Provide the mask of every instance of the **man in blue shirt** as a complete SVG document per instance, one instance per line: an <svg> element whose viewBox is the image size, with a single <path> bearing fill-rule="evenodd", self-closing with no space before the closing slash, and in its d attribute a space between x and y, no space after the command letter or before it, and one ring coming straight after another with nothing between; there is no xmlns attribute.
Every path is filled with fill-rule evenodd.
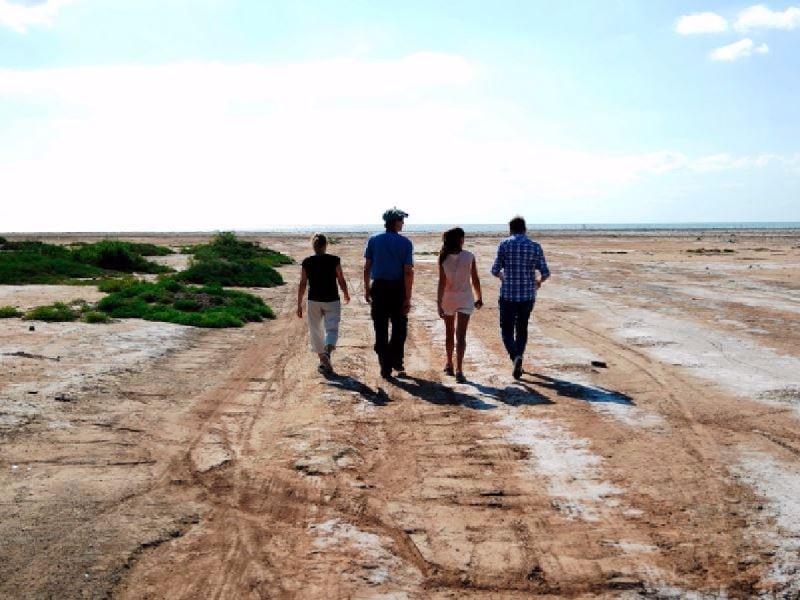
<svg viewBox="0 0 800 600"><path fill-rule="evenodd" d="M502 280L499 298L499 308L501 335L505 347L514 364L512 373L515 380L522 376L522 362L527 340L527 331L529 318L534 306L537 290L550 275L541 246L526 236L526 224L524 218L516 216L509 223L510 236L499 244L496 257L491 270L492 274ZM540 277L536 277L535 271L539 271Z"/></svg>
<svg viewBox="0 0 800 600"><path fill-rule="evenodd" d="M404 375L404 346L407 334L408 314L410 310L414 274L413 269L413 247L411 241L399 234L402 230L407 213L394 207L383 213L385 232L372 235L369 239L364 253L365 261L363 276L366 302L371 305L371 313L375 334L375 343L374 348L379 360L381 376L387 379L391 378L393 368L400 376ZM391 339L389 335L389 326L391 322Z"/></svg>

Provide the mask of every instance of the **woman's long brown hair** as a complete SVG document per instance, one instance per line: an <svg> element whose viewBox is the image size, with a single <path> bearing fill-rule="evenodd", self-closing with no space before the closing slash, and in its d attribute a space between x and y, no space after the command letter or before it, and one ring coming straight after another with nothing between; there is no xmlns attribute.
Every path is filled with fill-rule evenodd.
<svg viewBox="0 0 800 600"><path fill-rule="evenodd" d="M459 227L455 227L448 230L443 233L442 236L443 245L439 253L439 264L441 265L449 254L458 253L461 249L461 240L465 237L465 233L463 229Z"/></svg>

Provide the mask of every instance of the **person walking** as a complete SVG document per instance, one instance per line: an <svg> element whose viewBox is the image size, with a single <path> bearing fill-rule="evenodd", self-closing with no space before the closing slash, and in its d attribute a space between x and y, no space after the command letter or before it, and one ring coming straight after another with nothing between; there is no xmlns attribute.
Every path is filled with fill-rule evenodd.
<svg viewBox="0 0 800 600"><path fill-rule="evenodd" d="M405 375L404 366L404 347L407 335L408 314L410 310L414 276L413 263L413 246L410 240L400 234L408 214L396 207L383 212L385 231L371 236L367 243L364 254L365 261L363 273L365 301L370 305L375 337L374 349L378 357L381 376L386 379L391 379L393 369L401 376ZM391 323L391 338L388 330Z"/></svg>
<svg viewBox="0 0 800 600"><path fill-rule="evenodd" d="M345 304L349 303L350 299L346 281L343 274L339 257L326 253L328 240L324 234L317 233L312 236L313 254L302 261L297 300L297 317L303 318L303 300L308 286L308 294L306 316L308 325L311 351L317 353L319 360L318 371L323 374L331 374L333 370L331 362L331 356L336 347L341 313L341 304L337 283L342 292Z"/></svg>
<svg viewBox="0 0 800 600"><path fill-rule="evenodd" d="M526 236L527 229L525 219L518 215L509 221L509 236L499 244L494 262L491 268L491 273L502 280L499 298L499 310L502 341L513 363L512 377L519 379L522 375L523 358L527 342L527 331L529 318L535 303L536 293L542 283L551 277L541 245ZM535 276L538 270L539 277Z"/></svg>
<svg viewBox="0 0 800 600"><path fill-rule="evenodd" d="M474 255L463 249L465 234L463 228L455 227L443 233L443 244L439 254L439 276L437 296L437 305L439 316L445 321L445 343L447 360L444 373L451 376L455 375L456 381L465 384L466 378L463 372L463 360L466 348L466 335L470 317L474 309L479 309L483 306L480 282ZM456 368L454 373L453 364L454 339L455 337Z"/></svg>

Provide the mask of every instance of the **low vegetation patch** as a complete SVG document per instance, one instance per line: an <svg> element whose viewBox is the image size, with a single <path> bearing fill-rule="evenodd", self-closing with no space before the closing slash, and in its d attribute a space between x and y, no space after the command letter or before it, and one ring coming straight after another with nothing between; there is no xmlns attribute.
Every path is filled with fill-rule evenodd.
<svg viewBox="0 0 800 600"><path fill-rule="evenodd" d="M12 318L19 317L23 316L23 313L13 306L2 306L0 309L0 318Z"/></svg>
<svg viewBox="0 0 800 600"><path fill-rule="evenodd" d="M142 318L147 320L168 322L201 327L239 327L250 321L260 321L264 318L274 318L274 313L261 299L253 295L238 291L226 290L217 285L209 285L202 287L184 285L171 279L166 279L157 283L137 282L113 293L99 301L95 309L116 318Z"/></svg>
<svg viewBox="0 0 800 600"><path fill-rule="evenodd" d="M87 310L83 315L83 320L87 323L93 324L104 323L108 323L112 321L111 317L107 314L103 312L95 310Z"/></svg>
<svg viewBox="0 0 800 600"><path fill-rule="evenodd" d="M258 296L226 289L222 286L267 287L283 284L283 279L274 267L292 262L290 257L252 242L238 240L232 233L220 233L210 243L187 248L193 257L190 269L170 277L162 277L156 283L144 282L134 277L131 273L154 273L162 275L174 270L147 260L143 256L162 256L173 253L171 249L153 244L139 244L112 240L63 246L34 241L11 242L0 237L0 284L23 284L92 283L108 295L94 306L81 300L67 304L62 302L35 308L24 314L13 307L0 307L0 317L22 317L26 319L56 322L81 320L88 323L106 323L115 318L139 318L202 327L240 327L246 323L275 317L273 311ZM193 286L186 283L200 283L203 287Z"/></svg>
<svg viewBox="0 0 800 600"><path fill-rule="evenodd" d="M76 261L72 253L64 247L36 242L7 242L0 247L0 284L56 284L69 282L74 279L85 278L102 277L104 273L102 269Z"/></svg>
<svg viewBox="0 0 800 600"><path fill-rule="evenodd" d="M272 287L283 284L283 279L275 267L292 263L291 258L279 252L263 247L256 243L237 239L232 232L223 232L216 235L210 243L185 248L185 253L191 254L193 258L189 267L176 275L175 279L191 283L224 286L257 287Z"/></svg>
<svg viewBox="0 0 800 600"><path fill-rule="evenodd" d="M25 315L25 319L30 320L35 320L51 322L67 322L76 321L80 316L80 310L77 310L71 306L61 302L58 302L51 305L37 307L29 311Z"/></svg>
<svg viewBox="0 0 800 600"><path fill-rule="evenodd" d="M174 279L191 283L224 286L247 287L272 287L283 284L282 276L271 266L261 263L257 260L231 261L224 259L215 259L203 261L193 262L187 269L177 274Z"/></svg>
<svg viewBox="0 0 800 600"><path fill-rule="evenodd" d="M164 273L172 271L170 268L145 259L141 253L136 250L140 245L127 242L112 240L104 240L95 243L79 246L72 251L75 258L78 262L99 267L106 270L129 273Z"/></svg>
<svg viewBox="0 0 800 600"><path fill-rule="evenodd" d="M49 284L72 283L76 280L100 279L119 272L164 273L172 271L169 267L159 265L147 260L137 250L137 245L126 242L107 240L90 244L78 244L70 247L44 243L39 241L27 241L11 242L6 240L0 243L0 284Z"/></svg>

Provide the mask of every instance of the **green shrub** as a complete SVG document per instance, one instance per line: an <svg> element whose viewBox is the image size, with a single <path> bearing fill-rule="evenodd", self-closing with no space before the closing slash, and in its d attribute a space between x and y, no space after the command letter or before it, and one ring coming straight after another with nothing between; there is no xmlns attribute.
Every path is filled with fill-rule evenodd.
<svg viewBox="0 0 800 600"><path fill-rule="evenodd" d="M138 243L130 242L129 245L132 251L143 256L166 256L176 253L171 248L164 246L160 246L150 243Z"/></svg>
<svg viewBox="0 0 800 600"><path fill-rule="evenodd" d="M98 242L77 247L73 252L76 260L81 263L92 265L103 269L130 273L134 272L147 273L163 273L172 271L171 268L148 261L133 249L133 243L113 240L104 240Z"/></svg>
<svg viewBox="0 0 800 600"><path fill-rule="evenodd" d="M216 235L210 243L185 248L185 252L193 255L193 261L189 268L178 275L177 279L193 283L249 287L271 287L283 284L283 279L274 267L292 263L292 258L253 242L238 240L232 232L223 232Z"/></svg>
<svg viewBox="0 0 800 600"><path fill-rule="evenodd" d="M209 260L196 261L188 268L175 275L176 280L199 284L212 284L222 286L255 287L272 287L283 284L282 276L272 267L255 260L230 261L223 259L213 259Z"/></svg>
<svg viewBox="0 0 800 600"><path fill-rule="evenodd" d="M109 323L111 319L108 314L100 311L92 310L87 310L83 315L83 320L87 323Z"/></svg>
<svg viewBox="0 0 800 600"><path fill-rule="evenodd" d="M0 246L1 246L7 243L6 237L0 236Z"/></svg>
<svg viewBox="0 0 800 600"><path fill-rule="evenodd" d="M79 263L74 260L68 251L62 248L54 251L46 245L40 246L27 246L23 249L10 251L0 251L0 284L13 285L36 283L43 284L53 284L64 283L76 278L84 278L99 277L103 274L102 270L94 266Z"/></svg>
<svg viewBox="0 0 800 600"><path fill-rule="evenodd" d="M33 252L41 255L65 258L69 258L70 252L66 247L58 245L49 244L39 241L33 241L25 240L23 241L17 241L13 242L7 241L3 243L3 250L14 252Z"/></svg>
<svg viewBox="0 0 800 600"><path fill-rule="evenodd" d="M113 293L140 283L140 280L133 277L124 277L120 278L110 278L100 281L97 285L99 291L106 293Z"/></svg>
<svg viewBox="0 0 800 600"><path fill-rule="evenodd" d="M97 309L115 318L142 318L148 320L169 322L200 327L239 327L249 321L260 321L264 318L274 318L274 313L260 298L243 292L223 289L219 286L196 287L183 285L171 279L166 279L156 283L141 282L124 288L103 298L97 305Z"/></svg>
<svg viewBox="0 0 800 600"><path fill-rule="evenodd" d="M19 317L23 316L23 313L13 306L2 306L0 309L0 318L12 318Z"/></svg>
<svg viewBox="0 0 800 600"><path fill-rule="evenodd" d="M51 305L37 307L27 312L25 316L26 320L36 320L53 322L76 321L80 314L64 303L58 302Z"/></svg>

